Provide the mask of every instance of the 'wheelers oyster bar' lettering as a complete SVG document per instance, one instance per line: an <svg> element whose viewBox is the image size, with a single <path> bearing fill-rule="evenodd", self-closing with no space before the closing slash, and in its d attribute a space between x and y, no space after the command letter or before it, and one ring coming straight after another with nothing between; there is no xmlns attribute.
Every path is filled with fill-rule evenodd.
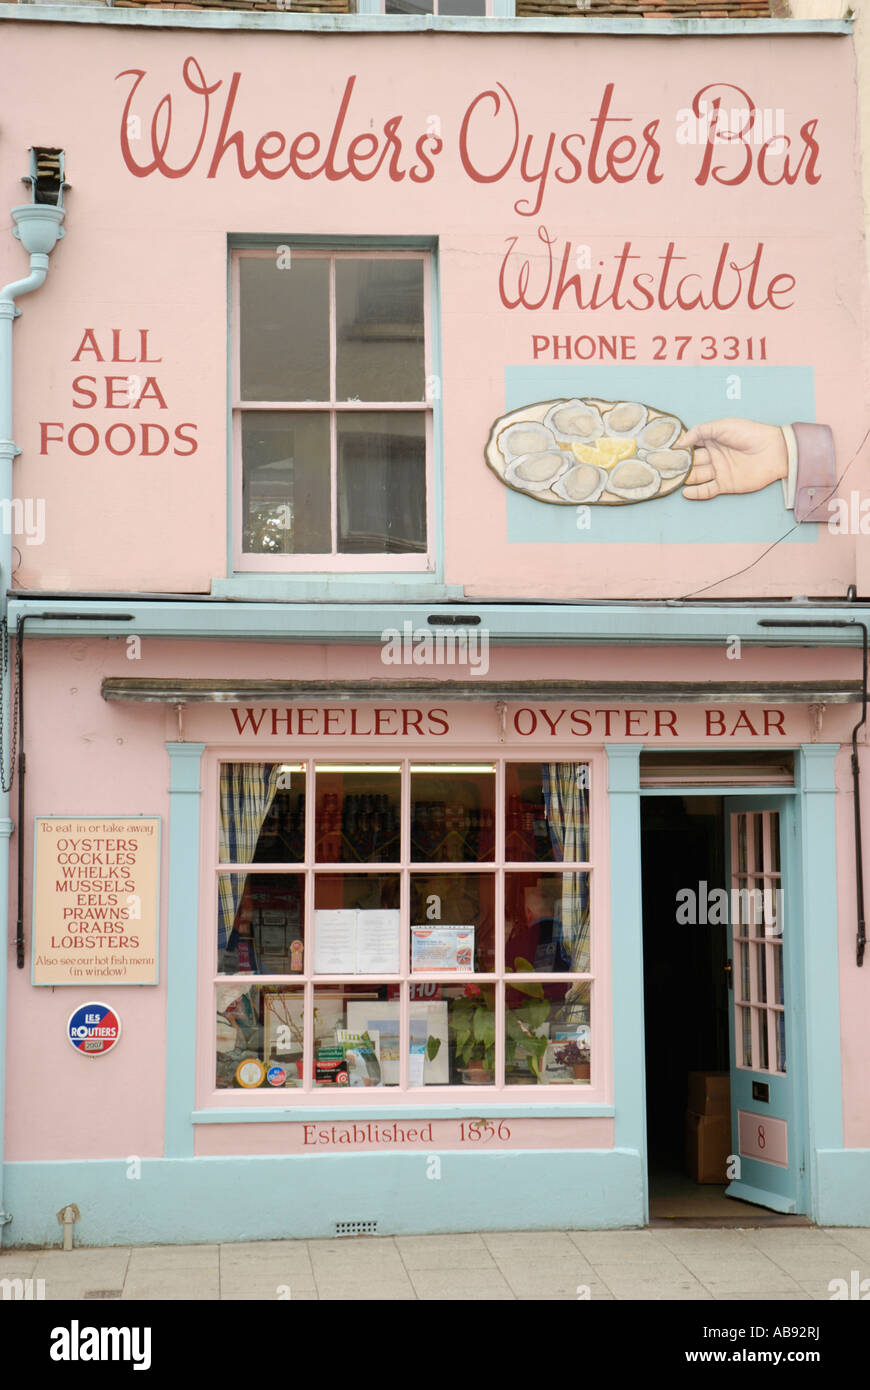
<svg viewBox="0 0 870 1390"><path fill-rule="evenodd" d="M237 734L276 737L442 737L452 733L463 714L454 710L452 718L446 709L424 709L399 707L284 707L231 709L230 714ZM538 735L575 738L626 737L678 738L683 731L678 721L696 728L699 711L694 710L631 708L623 707L561 709L522 707L511 710L509 731L519 739ZM703 737L716 738L786 736L785 713L782 709L702 708Z"/></svg>

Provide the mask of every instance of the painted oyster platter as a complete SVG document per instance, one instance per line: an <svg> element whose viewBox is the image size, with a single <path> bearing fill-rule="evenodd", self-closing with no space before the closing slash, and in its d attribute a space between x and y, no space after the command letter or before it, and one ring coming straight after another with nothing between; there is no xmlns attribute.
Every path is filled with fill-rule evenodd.
<svg viewBox="0 0 870 1390"><path fill-rule="evenodd" d="M692 464L692 449L673 447L686 427L676 416L637 402L604 400L596 398L572 398L531 404L498 419L492 427L485 454L488 465L508 487L540 501L556 505L628 505L668 495L684 483Z"/></svg>

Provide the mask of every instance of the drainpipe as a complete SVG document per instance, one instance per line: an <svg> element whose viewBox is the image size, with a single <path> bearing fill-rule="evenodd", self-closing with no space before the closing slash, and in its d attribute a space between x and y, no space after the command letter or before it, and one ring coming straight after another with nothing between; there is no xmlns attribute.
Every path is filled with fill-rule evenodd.
<svg viewBox="0 0 870 1390"><path fill-rule="evenodd" d="M13 233L30 257L30 275L0 288L0 504L5 505L7 524L0 529L0 621L7 622L7 591L11 586L12 564L13 460L20 452L13 439L13 382L12 331L14 319L20 315L15 300L39 288L46 280L50 255L63 231L64 158L62 150L31 149L31 173L23 179L31 185L32 203L12 208ZM3 938L0 953L0 1094L5 1093L7 987L9 947L9 900L11 819L9 790L0 789L0 929ZM13 1219L4 1206L5 1107L0 1103L0 1247L3 1241L3 1228ZM11 737L9 672L2 672L3 746L9 750ZM18 826L19 838L24 826Z"/></svg>

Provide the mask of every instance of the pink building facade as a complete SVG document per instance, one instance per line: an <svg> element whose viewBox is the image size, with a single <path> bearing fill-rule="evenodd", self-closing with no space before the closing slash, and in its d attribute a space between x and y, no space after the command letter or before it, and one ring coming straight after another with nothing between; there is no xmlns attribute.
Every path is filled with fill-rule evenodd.
<svg viewBox="0 0 870 1390"><path fill-rule="evenodd" d="M478 19L35 10L0 7L7 64L0 183L21 239L0 244L5 607L3 872L9 888L4 1003L3 1242L54 1241L58 1207L77 1203L81 1244L205 1241L344 1233L644 1225L659 1184L682 1168L690 1073L727 1073L727 1139L710 1180L739 1199L827 1224L870 1224L870 1099L865 1082L862 778L866 771L866 284L850 26L702 20L690 36L677 25Z"/></svg>

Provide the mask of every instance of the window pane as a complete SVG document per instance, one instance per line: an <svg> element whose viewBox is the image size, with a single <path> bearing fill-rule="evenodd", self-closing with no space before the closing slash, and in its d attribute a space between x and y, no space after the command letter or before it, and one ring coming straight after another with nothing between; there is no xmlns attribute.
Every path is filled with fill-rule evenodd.
<svg viewBox="0 0 870 1390"><path fill-rule="evenodd" d="M758 1070L769 1070L769 1056L767 1014L766 1010L757 1009L753 1011L755 1023L758 1029L760 1049L760 1055L758 1063Z"/></svg>
<svg viewBox="0 0 870 1390"><path fill-rule="evenodd" d="M755 947L757 954L757 974L758 986L757 999L759 1003L767 1003L767 979L766 946L762 944Z"/></svg>
<svg viewBox="0 0 870 1390"><path fill-rule="evenodd" d="M385 0L385 14L433 14L433 0Z"/></svg>
<svg viewBox="0 0 870 1390"><path fill-rule="evenodd" d="M290 267L281 268L278 255L266 257L239 257L240 297L241 398L249 401L329 401L329 260L292 255Z"/></svg>
<svg viewBox="0 0 870 1390"><path fill-rule="evenodd" d="M246 553L271 554L322 553L331 551L330 504L330 443L329 416L324 412L305 413L246 411L242 417L243 481L243 548Z"/></svg>
<svg viewBox="0 0 870 1390"><path fill-rule="evenodd" d="M274 763L241 762L220 764L220 783L219 852L220 862L246 864L254 862L261 831L278 790L279 781L286 780L286 772L282 776L281 765Z"/></svg>
<svg viewBox="0 0 870 1390"><path fill-rule="evenodd" d="M316 777L315 838L315 858L320 863L359 863L398 862L400 858L400 813L401 775L397 768L389 769L376 767L334 771L318 767Z"/></svg>
<svg viewBox="0 0 870 1390"><path fill-rule="evenodd" d="M764 923L764 935L768 937L778 937L782 930L781 909L782 905L781 898L782 891L779 886L779 880L767 878L757 885L762 889L762 912Z"/></svg>
<svg viewBox="0 0 870 1390"><path fill-rule="evenodd" d="M741 991L740 998L745 1001L749 1001L751 997L750 958L750 948L749 944L745 942L741 942L739 947L740 953L741 970L740 985Z"/></svg>
<svg viewBox="0 0 870 1390"><path fill-rule="evenodd" d="M786 1064L785 1017L784 1012L777 1011L776 1017L777 1071L785 1073L787 1069Z"/></svg>
<svg viewBox="0 0 870 1390"><path fill-rule="evenodd" d="M387 987L382 985L352 985L339 988L316 988L314 994L314 1086L398 1086L400 1073L399 1000L387 1000Z"/></svg>
<svg viewBox="0 0 870 1390"><path fill-rule="evenodd" d="M266 1086L302 1086L303 1079L304 1002L302 990L267 986L262 989L263 1006L264 1062L267 1068ZM283 1071L285 1080L280 1079Z"/></svg>
<svg viewBox="0 0 870 1390"><path fill-rule="evenodd" d="M225 974L283 974L302 973L303 966L304 874L220 874L219 882L217 937L218 941L218 972Z"/></svg>
<svg viewBox="0 0 870 1390"><path fill-rule="evenodd" d="M264 1001L267 991L261 987L227 983L216 986L216 1084L218 1088L271 1089L273 1084L297 1084L289 1067L284 1067L285 1075L283 1081L276 1075L269 1077L270 1064L264 1054ZM299 1000L292 1016L300 1033L300 1053L302 991L296 991L294 998ZM292 992L286 991L289 999Z"/></svg>
<svg viewBox="0 0 870 1390"><path fill-rule="evenodd" d="M771 813L770 820L771 862L770 867L773 872L778 873L781 871L779 825L779 817L778 813Z"/></svg>
<svg viewBox="0 0 870 1390"><path fill-rule="evenodd" d="M544 874L526 873L506 873L505 881L505 969L522 970L530 965L537 971L555 973L566 971L587 972L589 968L589 873Z"/></svg>
<svg viewBox="0 0 870 1390"><path fill-rule="evenodd" d="M746 872L747 868L747 831L746 827L747 817L746 813L740 813L737 818L737 872L742 874Z"/></svg>
<svg viewBox="0 0 870 1390"><path fill-rule="evenodd" d="M435 970L451 973L465 973L468 947L472 948L471 969L485 974L495 970L494 932L495 912L495 882L492 874L457 873L432 875L412 874L411 885L412 973ZM445 931L438 933L438 929L452 926L473 928L473 940Z"/></svg>
<svg viewBox="0 0 870 1390"><path fill-rule="evenodd" d="M739 1013L741 1028L742 1052L742 1066L747 1067L752 1067L752 1039L751 1012L749 1008L740 1008Z"/></svg>
<svg viewBox="0 0 870 1390"><path fill-rule="evenodd" d="M562 861L587 861L589 857L589 768L587 763L509 764L507 768L506 815L506 858L509 862Z"/></svg>
<svg viewBox="0 0 870 1390"><path fill-rule="evenodd" d="M400 967L400 875L367 875L346 873L318 875L315 880L315 894L312 955L314 972L321 975L398 974Z"/></svg>
<svg viewBox="0 0 870 1390"><path fill-rule="evenodd" d="M450 998L449 1011L450 1045L452 1065L452 1079L461 1084L494 1085L496 1040L495 1023L495 986L469 984L461 988L447 988L445 992Z"/></svg>
<svg viewBox="0 0 870 1390"><path fill-rule="evenodd" d="M423 412L349 412L338 414L338 548L340 553L402 553L426 551L425 419Z"/></svg>
<svg viewBox="0 0 870 1390"><path fill-rule="evenodd" d="M441 15L486 15L486 0L438 0L437 12Z"/></svg>
<svg viewBox="0 0 870 1390"><path fill-rule="evenodd" d="M338 258L336 262L336 396L337 400L392 401L422 401L425 396L425 373L423 317L423 266L421 260L353 259Z"/></svg>
<svg viewBox="0 0 870 1390"><path fill-rule="evenodd" d="M750 817L752 821L752 866L756 873L761 873L764 866L764 816L756 810Z"/></svg>
<svg viewBox="0 0 870 1390"><path fill-rule="evenodd" d="M278 785L260 830L253 859L257 863L303 863L305 856L305 772L286 764L278 766Z"/></svg>
<svg viewBox="0 0 870 1390"><path fill-rule="evenodd" d="M494 858L495 816L495 768L485 771L466 771L459 764L444 771L432 772L411 768L411 856L413 860L433 862L456 861L473 862L490 861Z"/></svg>
<svg viewBox="0 0 870 1390"><path fill-rule="evenodd" d="M585 983L574 985L546 985L530 981L521 989L505 985L505 1084L568 1083L588 1084L590 1064L590 985Z"/></svg>

